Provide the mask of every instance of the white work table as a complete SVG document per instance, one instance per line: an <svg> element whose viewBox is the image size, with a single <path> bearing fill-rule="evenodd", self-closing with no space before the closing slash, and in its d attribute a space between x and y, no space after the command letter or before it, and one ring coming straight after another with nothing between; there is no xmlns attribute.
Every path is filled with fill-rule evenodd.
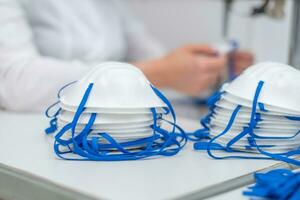
<svg viewBox="0 0 300 200"><path fill-rule="evenodd" d="M6 172L10 170L18 175L27 177L42 184L49 183L59 188L63 188L66 192L73 191L79 194L85 195L91 199L128 199L132 200L155 199L167 199L178 198L193 192L222 182L269 166L275 163L275 161L260 160L214 160L207 156L205 152L197 152L193 150L191 142L178 155L171 157L161 157L152 159L136 161L108 162L78 161L67 161L59 159L55 156L50 138L44 134L44 130L48 125L48 120L41 114L25 114L0 111L0 168ZM178 119L180 125L187 130L194 130L200 126L197 120ZM16 197L21 188L14 188ZM0 200L1 198L1 186L0 188ZM19 187L16 182L15 187Z"/></svg>
<svg viewBox="0 0 300 200"><path fill-rule="evenodd" d="M244 196L243 193L243 191L247 190L247 187L242 187L244 188L240 188L229 192L221 195L219 196L213 197L210 199L207 200L230 200L228 199L233 200L247 200L251 199L247 196Z"/></svg>

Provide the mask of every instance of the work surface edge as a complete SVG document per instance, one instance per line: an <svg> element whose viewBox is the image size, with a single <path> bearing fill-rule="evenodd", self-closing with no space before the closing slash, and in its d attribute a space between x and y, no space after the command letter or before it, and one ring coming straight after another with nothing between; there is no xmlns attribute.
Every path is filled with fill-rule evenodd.
<svg viewBox="0 0 300 200"><path fill-rule="evenodd" d="M32 114L26 114L6 113L0 112L0 119L5 123L0 129L0 137L4 138L0 147L0 163L27 173L46 180L64 188L68 188L72 191L76 191L89 197L101 198L128 199L140 199L145 196L144 200L154 198L158 199L175 198L202 188L269 166L276 162L272 161L246 161L242 160L218 161L208 158L206 154L193 151L191 143L177 156L170 158L160 158L143 161L115 163L81 162L72 162L59 160L54 156L50 145L46 141L46 136L42 135L47 122L42 115ZM198 122L179 118L180 123L187 129L194 129L199 126ZM12 145L10 142L20 138L24 141L17 144L17 150L8 148ZM73 183L75 179L82 179L82 187ZM94 177L104 182L98 182L94 180L84 180L83 177L91 178ZM13 127L14 123L19 123L19 127L14 127L14 132L7 127ZM33 156L25 155L21 158L19 152L29 153ZM26 142L31 143L36 149L27 147ZM165 191L160 188L168 186L171 191ZM225 174L220 173L220 167L224 169ZM11 155L9 156L2 151L5 149ZM117 190L120 194L116 194L113 185L115 185ZM131 185L129 187L124 180L128 180ZM95 174L85 172L91 169ZM131 189L135 188L139 191L127 191ZM93 186L93 184L98 184L99 188ZM152 192L157 189L157 193ZM10 134L4 134L8 132L9 130ZM30 162L36 162L32 165ZM106 180L107 184L103 184ZM67 171L62 172L63 169ZM35 161L39 158L38 162Z"/></svg>

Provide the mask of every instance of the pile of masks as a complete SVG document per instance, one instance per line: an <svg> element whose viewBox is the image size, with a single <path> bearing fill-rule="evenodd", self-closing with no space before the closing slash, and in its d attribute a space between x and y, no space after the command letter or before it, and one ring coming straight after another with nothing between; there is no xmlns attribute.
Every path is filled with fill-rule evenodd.
<svg viewBox="0 0 300 200"><path fill-rule="evenodd" d="M300 153L300 83L300 71L288 65L277 63L267 62L251 66L238 77L230 83L224 84L219 92L212 96L209 102L210 113L200 121L205 128L199 130L194 133L194 137L200 141L196 142L193 147L197 150L206 150L211 157L216 158L241 158L274 159L283 161L300 166L300 162L293 158ZM205 138L206 141L200 140Z"/></svg>
<svg viewBox="0 0 300 200"><path fill-rule="evenodd" d="M54 133L54 150L57 155L63 159L76 160L95 160L104 161L135 160L159 155L170 156L177 154L184 146L187 139L185 133L176 123L176 118L175 113L170 103L162 93L153 86L139 69L129 64L113 62L107 62L99 65L95 67L86 75L81 79L64 86L58 93L58 101L47 109L46 116L50 118L50 127L45 130L47 134ZM55 112L51 111L58 106ZM165 118L169 115L170 121Z"/></svg>

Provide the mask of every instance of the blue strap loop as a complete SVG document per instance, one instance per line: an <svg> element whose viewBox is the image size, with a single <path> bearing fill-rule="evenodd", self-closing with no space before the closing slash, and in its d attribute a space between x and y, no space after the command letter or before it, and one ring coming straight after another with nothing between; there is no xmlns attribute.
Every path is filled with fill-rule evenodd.
<svg viewBox="0 0 300 200"><path fill-rule="evenodd" d="M264 104L262 103L258 103L258 106L260 110L264 112L268 112L268 110L266 110Z"/></svg>
<svg viewBox="0 0 300 200"><path fill-rule="evenodd" d="M191 133L188 133L187 136L190 141L200 141L204 139L210 139L209 134L209 128L210 120L213 114L214 114L215 104L216 102L220 100L221 97L224 92L216 92L212 95L211 95L207 101L207 105L209 106L209 111L207 115L200 120L200 124L201 124L203 128L197 130Z"/></svg>
<svg viewBox="0 0 300 200"><path fill-rule="evenodd" d="M58 99L60 99L61 95L61 94L63 91L63 90L77 82L78 81L75 81L71 82L65 85L61 88L59 90L57 94Z"/></svg>
<svg viewBox="0 0 300 200"><path fill-rule="evenodd" d="M46 109L45 114L47 118L52 118L56 117L59 113L61 109L62 108L60 108L52 114L49 114L49 113L53 108L59 104L59 101L56 102L51 105Z"/></svg>
<svg viewBox="0 0 300 200"><path fill-rule="evenodd" d="M48 134L54 133L57 129L57 118L54 118L50 120L50 127L49 127L45 129L45 133Z"/></svg>
<svg viewBox="0 0 300 200"><path fill-rule="evenodd" d="M293 121L300 121L300 116L285 116L285 118L286 118Z"/></svg>

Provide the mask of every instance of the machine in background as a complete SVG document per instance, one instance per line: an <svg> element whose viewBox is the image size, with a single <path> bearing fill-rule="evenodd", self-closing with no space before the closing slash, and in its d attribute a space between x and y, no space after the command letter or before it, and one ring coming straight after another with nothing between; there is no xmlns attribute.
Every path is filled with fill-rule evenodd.
<svg viewBox="0 0 300 200"><path fill-rule="evenodd" d="M292 26L291 34L290 38L289 57L288 64L300 69L300 12L300 1L296 0L293 0ZM287 0L262 0L262 3L250 9L249 16L253 17L257 17L263 15L268 16L274 19L281 19L285 17L284 8ZM223 24L222 30L223 38L228 41L228 34L231 8L235 1L233 0L224 0Z"/></svg>

